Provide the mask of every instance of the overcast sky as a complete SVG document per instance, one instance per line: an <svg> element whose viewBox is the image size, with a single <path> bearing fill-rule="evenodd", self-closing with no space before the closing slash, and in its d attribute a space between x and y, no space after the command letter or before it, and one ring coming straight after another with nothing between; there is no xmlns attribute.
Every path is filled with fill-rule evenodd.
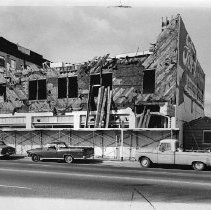
<svg viewBox="0 0 211 210"><path fill-rule="evenodd" d="M170 17L180 13L185 24L186 28L196 47L200 63L206 75L206 110L211 117L211 73L210 69L211 63L211 5L205 0L198 1L194 0L190 1L161 1L149 0L142 5L143 1L129 0L121 1L125 5L129 5L134 6L130 9L123 9L106 6L118 5L120 1L105 1L101 0L95 1L77 1L81 4L77 4L72 0L72 6L69 0L49 0L37 1L19 0L19 5L26 5L23 7L17 7L17 2L10 0L3 0L0 5L16 5L16 6L0 6L0 35L11 41L42 54L45 58L53 61L76 62L85 61L91 59L95 56L100 56L109 53L112 55L128 52L135 52L139 46L139 51L148 50L150 41L153 44L161 30L161 17ZM28 5L40 5L42 6L31 7ZM57 5L48 7L42 5ZM160 4L155 4L155 2L160 2ZM92 5L91 7L85 5Z"/></svg>

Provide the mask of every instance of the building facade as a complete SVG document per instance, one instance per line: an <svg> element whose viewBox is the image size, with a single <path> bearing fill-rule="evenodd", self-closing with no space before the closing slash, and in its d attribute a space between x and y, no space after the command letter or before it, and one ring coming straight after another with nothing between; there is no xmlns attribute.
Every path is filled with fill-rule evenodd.
<svg viewBox="0 0 211 210"><path fill-rule="evenodd" d="M180 130L178 137L182 143L183 123L204 116L204 97L205 75L197 58L196 50L186 29L180 15L170 21L166 21L163 25L162 31L158 37L156 43L151 46L150 51L135 53L122 54L112 58L107 55L79 64L41 65L42 57L38 56L34 58L32 53L17 47L21 54L26 56L22 60L24 64L14 64L13 59L9 62L11 66L2 65L0 76L0 94L1 98L0 109L1 114L0 119L2 128L12 132L10 129L27 129L32 130L41 129L61 129L84 130L88 128L95 129L124 129L147 130L147 138L159 139L167 135L159 135L166 130ZM99 113L100 126L96 126L96 121ZM8 63L6 54L2 54L6 63ZM104 97L99 94L103 86ZM158 132L157 136L151 133L149 131L154 131ZM112 139L116 139L115 146L118 142L118 138L114 136ZM26 65L31 61L34 65ZM134 148L139 145L136 141ZM101 104L101 109L99 112L99 104ZM110 93L110 101L107 99ZM106 114L109 113L109 120ZM24 59L29 61L24 63Z"/></svg>

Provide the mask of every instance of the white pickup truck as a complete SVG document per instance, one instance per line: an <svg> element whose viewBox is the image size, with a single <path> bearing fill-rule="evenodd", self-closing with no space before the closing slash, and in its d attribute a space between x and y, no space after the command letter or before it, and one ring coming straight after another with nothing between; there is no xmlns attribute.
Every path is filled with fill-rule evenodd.
<svg viewBox="0 0 211 210"><path fill-rule="evenodd" d="M144 147L137 150L136 152L135 159L139 161L142 167L146 168L150 167L153 163L158 164L171 164L186 165L190 165L196 170L202 170L207 166L211 166L211 153L210 151L198 152L200 151L183 152L179 147L179 142L175 139L165 139L160 141L159 145L155 148Z"/></svg>

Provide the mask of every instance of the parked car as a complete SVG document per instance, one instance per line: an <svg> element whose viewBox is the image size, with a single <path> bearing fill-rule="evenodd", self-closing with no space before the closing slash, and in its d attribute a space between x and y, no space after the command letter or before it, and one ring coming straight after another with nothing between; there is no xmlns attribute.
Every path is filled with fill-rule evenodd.
<svg viewBox="0 0 211 210"><path fill-rule="evenodd" d="M93 147L77 146L70 146L70 147L64 142L53 142L48 144L47 144L40 148L33 149L29 150L27 150L27 153L29 157L32 157L32 161L36 162L40 160L41 159L65 159L63 160L67 163L71 163L75 160L73 159L85 159L94 156L94 149Z"/></svg>
<svg viewBox="0 0 211 210"><path fill-rule="evenodd" d="M196 170L202 170L207 166L211 166L211 152L207 150L208 151L188 151L184 152L179 146L179 142L175 139L165 139L160 141L159 145L155 148L149 148L147 147L138 149L136 152L135 158L139 161L142 167L146 168L150 167L153 163L158 164L171 164L186 165L190 165Z"/></svg>
<svg viewBox="0 0 211 210"><path fill-rule="evenodd" d="M0 156L9 157L14 154L16 154L16 149L13 147L6 145L7 144L3 141L0 141Z"/></svg>

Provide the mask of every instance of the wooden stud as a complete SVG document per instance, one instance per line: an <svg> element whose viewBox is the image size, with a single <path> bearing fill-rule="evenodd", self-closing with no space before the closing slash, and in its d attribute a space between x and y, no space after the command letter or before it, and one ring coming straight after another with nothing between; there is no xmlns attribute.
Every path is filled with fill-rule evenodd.
<svg viewBox="0 0 211 210"><path fill-rule="evenodd" d="M146 128L146 123L148 116L150 112L150 110L148 109L144 117L142 125L143 128Z"/></svg>
<svg viewBox="0 0 211 210"><path fill-rule="evenodd" d="M142 126L143 119L144 115L144 111L143 113L139 115L139 119L137 125L138 123L138 128L141 128Z"/></svg>
<svg viewBox="0 0 211 210"><path fill-rule="evenodd" d="M107 92L108 94L107 107L106 121L105 128L108 128L110 119L110 114L111 104L112 94L112 90L110 90L110 86L108 86L108 91Z"/></svg>
<svg viewBox="0 0 211 210"><path fill-rule="evenodd" d="M95 128L98 128L99 126L100 115L101 111L103 98L104 92L104 86L103 86L99 88L98 96L97 109L95 121Z"/></svg>
<svg viewBox="0 0 211 210"><path fill-rule="evenodd" d="M101 128L103 123L102 124L103 117L105 113L105 108L107 97L107 90L109 89L105 88L103 99L101 110L100 115L99 124L99 128Z"/></svg>
<svg viewBox="0 0 211 210"><path fill-rule="evenodd" d="M146 124L146 128L148 128L151 116L150 111L147 116Z"/></svg>

